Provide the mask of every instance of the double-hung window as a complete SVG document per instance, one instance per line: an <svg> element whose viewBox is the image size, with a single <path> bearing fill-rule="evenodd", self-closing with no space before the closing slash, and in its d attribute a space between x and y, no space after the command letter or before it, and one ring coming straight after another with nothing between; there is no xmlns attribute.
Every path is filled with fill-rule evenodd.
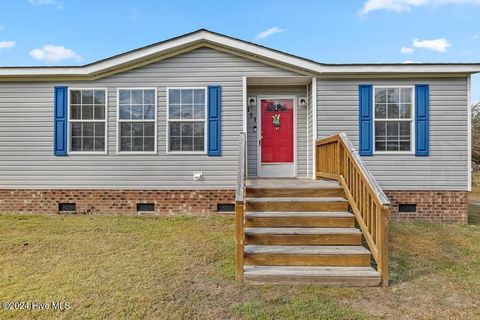
<svg viewBox="0 0 480 320"><path fill-rule="evenodd" d="M375 152L411 152L413 145L413 137L414 133L413 124L413 114L414 106L413 87L374 87L374 120Z"/></svg>
<svg viewBox="0 0 480 320"><path fill-rule="evenodd" d="M168 100L168 115L167 119L168 125L168 152L175 152L204 153L206 149L206 88L167 88Z"/></svg>
<svg viewBox="0 0 480 320"><path fill-rule="evenodd" d="M118 146L119 153L137 152L146 153L155 153L157 142L156 138L157 98L156 89L144 88L134 88L130 89L118 89L118 99L119 103L118 116L118 135L119 139Z"/></svg>
<svg viewBox="0 0 480 320"><path fill-rule="evenodd" d="M69 110L69 147L70 152L93 152L106 153L106 90L102 89L70 89Z"/></svg>

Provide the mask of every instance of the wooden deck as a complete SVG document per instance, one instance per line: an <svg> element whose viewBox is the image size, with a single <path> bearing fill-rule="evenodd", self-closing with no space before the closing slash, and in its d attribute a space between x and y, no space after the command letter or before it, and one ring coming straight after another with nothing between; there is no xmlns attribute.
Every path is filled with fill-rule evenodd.
<svg viewBox="0 0 480 320"><path fill-rule="evenodd" d="M288 178L255 178L251 179L246 179L246 187L251 189L254 188L277 188L292 189L296 188L298 189L319 188L317 189L340 188L341 186L337 181L323 180L302 179Z"/></svg>
<svg viewBox="0 0 480 320"><path fill-rule="evenodd" d="M326 285L367 286L388 285L388 227L389 203L388 199L373 178L346 135L340 134L317 140L315 153L316 161L316 179L246 179L246 140L245 133L240 133L235 213L235 230L236 246L235 263L236 279L241 282L266 283L312 283ZM376 264L372 265L372 257Z"/></svg>

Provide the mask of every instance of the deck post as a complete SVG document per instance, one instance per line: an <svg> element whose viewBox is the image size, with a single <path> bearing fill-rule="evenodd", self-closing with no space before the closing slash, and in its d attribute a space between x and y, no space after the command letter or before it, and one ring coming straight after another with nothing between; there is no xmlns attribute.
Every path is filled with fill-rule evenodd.
<svg viewBox="0 0 480 320"><path fill-rule="evenodd" d="M243 282L244 276L244 256L245 236L244 232L245 216L245 191L246 169L246 133L241 131L240 136L239 151L237 173L237 182L235 200L235 279L240 282Z"/></svg>
<svg viewBox="0 0 480 320"><path fill-rule="evenodd" d="M382 287L388 287L389 275L388 257L389 251L388 249L389 245L388 243L389 239L389 212L388 208L382 207L380 211L381 213L381 238L380 243L381 241L380 256L380 263L378 267L382 277L381 282Z"/></svg>
<svg viewBox="0 0 480 320"><path fill-rule="evenodd" d="M235 205L235 253L236 251L235 258L235 280L239 282L243 282L244 278L244 202L237 201Z"/></svg>
<svg viewBox="0 0 480 320"><path fill-rule="evenodd" d="M344 175L344 156L343 147L341 141L341 139L339 139L337 143L337 152L339 161L338 164L338 176L343 175Z"/></svg>

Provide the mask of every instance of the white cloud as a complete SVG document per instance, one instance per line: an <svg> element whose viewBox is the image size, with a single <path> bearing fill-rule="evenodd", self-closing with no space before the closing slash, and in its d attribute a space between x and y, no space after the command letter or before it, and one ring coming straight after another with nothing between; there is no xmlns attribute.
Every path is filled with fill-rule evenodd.
<svg viewBox="0 0 480 320"><path fill-rule="evenodd" d="M404 64L416 64L421 63L423 62L417 61L407 60L402 63Z"/></svg>
<svg viewBox="0 0 480 320"><path fill-rule="evenodd" d="M448 47L452 46L451 45L445 38L438 38L440 39L428 40L424 40L414 39L413 42L413 46L417 48L422 48L430 50L432 50L440 52L446 52Z"/></svg>
<svg viewBox="0 0 480 320"><path fill-rule="evenodd" d="M406 12L410 11L414 7L436 7L444 5L453 4L461 4L480 5L480 0L368 0L363 4L363 8L358 12L363 15L373 11L380 10L392 11L397 12Z"/></svg>
<svg viewBox="0 0 480 320"><path fill-rule="evenodd" d="M15 46L16 44L16 42L14 41L0 41L0 49L11 48Z"/></svg>
<svg viewBox="0 0 480 320"><path fill-rule="evenodd" d="M82 60L82 57L72 50L66 48L62 46L49 45L45 45L39 49L38 48L31 51L30 54L34 59L41 61L51 62L55 62L68 59L73 59L78 61Z"/></svg>
<svg viewBox="0 0 480 320"><path fill-rule="evenodd" d="M57 9L61 9L63 8L63 4L61 1L57 0L29 0L29 3L36 6L56 6Z"/></svg>
<svg viewBox="0 0 480 320"><path fill-rule="evenodd" d="M255 40L258 41L268 37L276 33L284 32L285 30L278 27L273 27L259 33L255 36Z"/></svg>
<svg viewBox="0 0 480 320"><path fill-rule="evenodd" d="M412 48L406 47L402 47L400 50L401 53L404 54L410 54L414 52L414 49Z"/></svg>
<svg viewBox="0 0 480 320"><path fill-rule="evenodd" d="M480 38L480 35L478 34L474 34L471 38L472 40L476 40Z"/></svg>

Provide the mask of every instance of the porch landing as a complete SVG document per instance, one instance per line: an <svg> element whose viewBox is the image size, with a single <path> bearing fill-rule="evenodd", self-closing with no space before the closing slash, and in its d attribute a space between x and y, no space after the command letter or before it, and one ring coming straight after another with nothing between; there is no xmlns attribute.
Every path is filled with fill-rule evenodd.
<svg viewBox="0 0 480 320"><path fill-rule="evenodd" d="M302 179L290 178L250 178L246 180L246 188L275 188L298 189L326 189L330 188L334 189L340 187L340 185L337 181L323 180Z"/></svg>

